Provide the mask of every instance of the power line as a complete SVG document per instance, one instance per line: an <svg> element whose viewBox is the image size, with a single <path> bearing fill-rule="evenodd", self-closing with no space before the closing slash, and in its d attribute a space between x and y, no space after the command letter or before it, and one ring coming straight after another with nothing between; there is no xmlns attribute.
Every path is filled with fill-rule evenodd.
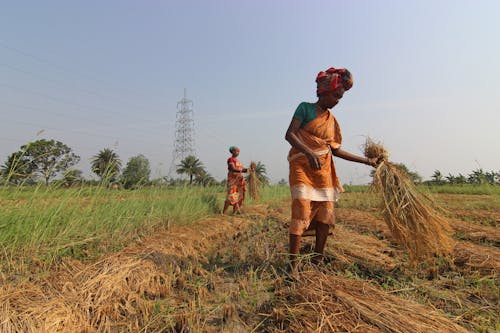
<svg viewBox="0 0 500 333"><path fill-rule="evenodd" d="M89 71L85 70L84 72L80 72L76 71L72 68L59 64L53 62L42 58L33 54L8 45L0 39L0 47L12 51L25 57L30 58L36 61L45 65L48 65L62 72L68 73L72 75L83 76L88 78L95 82L99 81L103 83L107 83L103 79L94 75L89 75ZM124 90L122 86L122 90L126 91L128 96L132 91L132 93L143 96L144 98L148 99L151 97L145 96L139 92L135 91L131 89L125 89Z"/></svg>
<svg viewBox="0 0 500 333"><path fill-rule="evenodd" d="M41 97L58 102L64 104L70 105L82 109L93 110L98 111L102 111L116 115L124 115L119 112L113 111L108 108L86 104L77 103L67 99L59 97L56 97L35 91L28 89L18 87L13 85L0 82L0 86L1 86L16 90L33 95ZM143 119L142 117L137 119Z"/></svg>

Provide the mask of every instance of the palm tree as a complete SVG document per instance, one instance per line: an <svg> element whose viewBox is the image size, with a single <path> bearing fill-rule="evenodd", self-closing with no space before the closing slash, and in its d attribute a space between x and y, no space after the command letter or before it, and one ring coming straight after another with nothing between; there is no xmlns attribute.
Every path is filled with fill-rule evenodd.
<svg viewBox="0 0 500 333"><path fill-rule="evenodd" d="M485 172L485 177L488 183L493 185L494 184L499 182L500 180L500 173L498 173L494 171L489 171L491 172Z"/></svg>
<svg viewBox="0 0 500 333"><path fill-rule="evenodd" d="M267 173L265 165L259 161L258 161L255 166L255 173L257 177L260 182L260 184L265 185L269 184L269 178L268 178L266 173ZM247 175L247 179L248 181L248 177Z"/></svg>
<svg viewBox="0 0 500 333"><path fill-rule="evenodd" d="M194 180L194 183L198 185L202 185L204 187L214 185L216 182L215 178L209 174L206 170L201 170L203 171L198 174L197 174Z"/></svg>
<svg viewBox="0 0 500 333"><path fill-rule="evenodd" d="M74 185L75 184L82 183L84 179L83 177L83 173L81 170L75 169L68 169L70 170L66 171L63 177L63 181L65 186L70 187Z"/></svg>
<svg viewBox="0 0 500 333"><path fill-rule="evenodd" d="M196 175L200 175L205 171L202 163L199 159L192 155L190 155L181 161L179 165L177 165L177 170L175 171L179 174L186 174L188 175L190 180L189 185L191 185L193 181L193 177Z"/></svg>
<svg viewBox="0 0 500 333"><path fill-rule="evenodd" d="M478 168L480 169L475 170L470 174L468 176L468 182L474 184L483 184L487 181L486 180L485 174L482 168Z"/></svg>
<svg viewBox="0 0 500 333"><path fill-rule="evenodd" d="M438 184L441 184L443 180L443 176L439 170L435 170L432 176L433 181Z"/></svg>
<svg viewBox="0 0 500 333"><path fill-rule="evenodd" d="M92 171L100 177L102 181L113 181L119 173L121 166L121 161L118 155L112 150L106 147L106 149L99 151L99 153L93 157L91 164Z"/></svg>

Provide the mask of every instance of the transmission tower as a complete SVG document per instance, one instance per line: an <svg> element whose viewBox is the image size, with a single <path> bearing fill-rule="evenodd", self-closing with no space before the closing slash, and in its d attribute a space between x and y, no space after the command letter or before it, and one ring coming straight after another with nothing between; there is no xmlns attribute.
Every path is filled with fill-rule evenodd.
<svg viewBox="0 0 500 333"><path fill-rule="evenodd" d="M186 98L186 89L184 89L184 97L177 103L176 124L176 128L172 161L169 172L169 177L172 175L177 163L186 157L195 154L194 128L193 109L193 101Z"/></svg>

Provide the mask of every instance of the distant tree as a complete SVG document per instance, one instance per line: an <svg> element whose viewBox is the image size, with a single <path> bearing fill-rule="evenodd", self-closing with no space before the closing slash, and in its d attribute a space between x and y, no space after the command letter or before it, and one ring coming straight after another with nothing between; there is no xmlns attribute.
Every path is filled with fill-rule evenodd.
<svg viewBox="0 0 500 333"><path fill-rule="evenodd" d="M459 174L458 176L455 176L450 173L449 174L449 175L445 177L448 183L453 185L458 184L463 184L467 183L467 180L465 176L460 173Z"/></svg>
<svg viewBox="0 0 500 333"><path fill-rule="evenodd" d="M288 182L283 178L279 180L278 183L279 186L284 186L288 185Z"/></svg>
<svg viewBox="0 0 500 333"><path fill-rule="evenodd" d="M208 186L212 186L216 184L217 182L214 177L210 175L207 171L203 169L200 173L196 175L194 179L194 183L198 185L202 185L204 187Z"/></svg>
<svg viewBox="0 0 500 333"><path fill-rule="evenodd" d="M465 184L467 181L466 177L463 174L459 173L457 177L456 175L456 183L459 184Z"/></svg>
<svg viewBox="0 0 500 333"><path fill-rule="evenodd" d="M450 173L449 172L448 176L445 177L448 183L451 184L456 184L458 183L457 178L457 177L453 175Z"/></svg>
<svg viewBox="0 0 500 333"><path fill-rule="evenodd" d="M99 176L102 182L111 182L115 181L120 171L121 167L121 161L118 155L112 150L106 147L106 149L99 151L99 153L93 157L91 164L92 172Z"/></svg>
<svg viewBox="0 0 500 333"><path fill-rule="evenodd" d="M160 177L154 178L150 180L150 184L153 186L163 186L167 184L168 184L168 177L164 176L166 177Z"/></svg>
<svg viewBox="0 0 500 333"><path fill-rule="evenodd" d="M269 183L269 179L267 176L266 168L264 164L259 161L256 163L255 172L257 176L257 177L262 185L268 185Z"/></svg>
<svg viewBox="0 0 500 333"><path fill-rule="evenodd" d="M148 184L151 172L149 160L141 154L134 157L131 157L128 162L122 173L122 181L124 188L129 189L138 186Z"/></svg>
<svg viewBox="0 0 500 333"><path fill-rule="evenodd" d="M49 185L49 180L61 172L65 172L69 168L76 164L80 161L80 157L74 153L70 147L59 141L42 139L30 143L21 147L21 149L26 151L26 156L31 159L34 171L40 175L45 180L45 184Z"/></svg>
<svg viewBox="0 0 500 333"><path fill-rule="evenodd" d="M79 162L80 157L72 152L72 149L60 141L40 139L22 146L20 150L9 157L4 169L10 175L10 179L14 179L16 181L31 178L36 179L40 176L44 181L47 186L51 178L55 177L59 172L64 172L69 168Z"/></svg>
<svg viewBox="0 0 500 333"><path fill-rule="evenodd" d="M2 165L0 172L4 181L8 183L20 184L32 176L33 172L33 166L30 160L25 156L25 152L19 151L10 155L4 165Z"/></svg>
<svg viewBox="0 0 500 333"><path fill-rule="evenodd" d="M432 176L432 179L435 184L442 184L443 182L443 177L442 173L438 170L435 170Z"/></svg>
<svg viewBox="0 0 500 333"><path fill-rule="evenodd" d="M70 169L64 174L63 178L63 182L64 186L70 187L79 184L83 183L84 180L82 171L77 169Z"/></svg>
<svg viewBox="0 0 500 333"><path fill-rule="evenodd" d="M500 182L500 174L496 172L492 171L488 172L485 172L485 178L488 183L493 185L499 182Z"/></svg>
<svg viewBox="0 0 500 333"><path fill-rule="evenodd" d="M202 163L199 159L192 155L191 155L180 161L180 165L177 165L177 170L175 171L179 174L187 174L189 178L189 185L192 185L194 176L202 174L202 172L204 172L203 164Z"/></svg>
<svg viewBox="0 0 500 333"><path fill-rule="evenodd" d="M474 184L483 184L487 182L487 179L485 174L482 168L480 168L475 170L470 174L468 175L467 179L469 183Z"/></svg>
<svg viewBox="0 0 500 333"><path fill-rule="evenodd" d="M395 165L403 172L407 174L410 179L411 179L413 183L417 184L422 182L422 178L417 172L413 172L409 170L407 166L402 163L399 163Z"/></svg>

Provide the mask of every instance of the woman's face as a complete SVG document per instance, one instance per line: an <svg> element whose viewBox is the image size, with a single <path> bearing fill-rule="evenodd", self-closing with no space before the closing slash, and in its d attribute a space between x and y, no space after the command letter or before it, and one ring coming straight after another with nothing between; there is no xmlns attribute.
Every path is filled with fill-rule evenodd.
<svg viewBox="0 0 500 333"><path fill-rule="evenodd" d="M338 104L339 100L343 97L344 92L344 88L338 88L332 92L326 93L321 96L323 100L325 105L327 108L331 108Z"/></svg>
<svg viewBox="0 0 500 333"><path fill-rule="evenodd" d="M236 149L233 149L232 153L233 157L235 157L239 156L240 150L239 148L234 148Z"/></svg>

